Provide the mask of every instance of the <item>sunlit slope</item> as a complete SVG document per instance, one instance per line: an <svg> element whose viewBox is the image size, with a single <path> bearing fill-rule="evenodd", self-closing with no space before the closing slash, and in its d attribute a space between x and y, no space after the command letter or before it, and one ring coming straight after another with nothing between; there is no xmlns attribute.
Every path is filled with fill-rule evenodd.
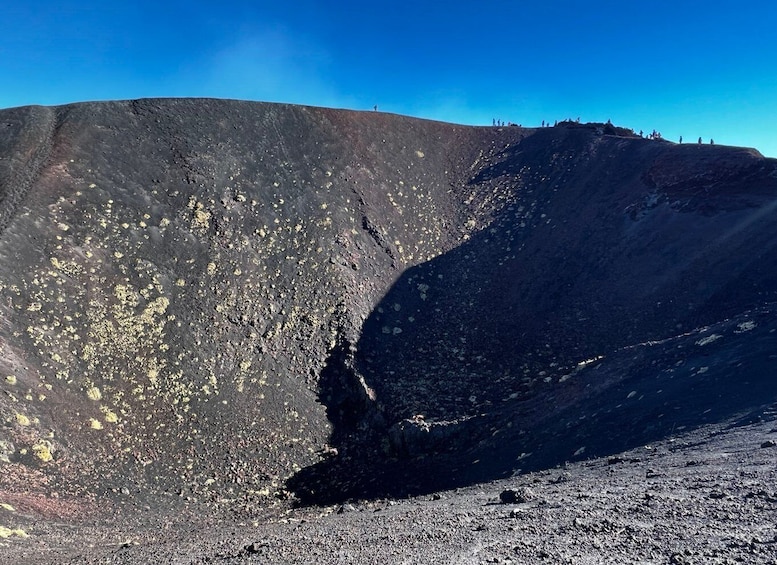
<svg viewBox="0 0 777 565"><path fill-rule="evenodd" d="M246 483L257 490L278 490L281 479L316 459L330 432L324 408L317 400L317 378L331 348L343 335L357 336L362 321L405 266L421 263L454 246L469 231L458 187L475 159L466 145L478 132L439 123L288 106L200 100L163 100L16 109L0 113L3 134L3 230L0 243L2 414L2 454L5 483L13 483L13 468L26 467L88 483L128 472L143 481L200 485L215 478L214 490Z"/></svg>

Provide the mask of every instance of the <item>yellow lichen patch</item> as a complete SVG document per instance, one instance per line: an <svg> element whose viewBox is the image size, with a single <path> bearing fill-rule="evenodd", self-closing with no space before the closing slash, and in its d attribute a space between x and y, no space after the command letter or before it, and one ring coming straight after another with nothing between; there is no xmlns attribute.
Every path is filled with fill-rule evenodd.
<svg viewBox="0 0 777 565"><path fill-rule="evenodd" d="M161 315L165 313L170 303L168 298L163 296L157 298L148 305L140 317L142 321L148 324L154 324L154 314Z"/></svg>
<svg viewBox="0 0 777 565"><path fill-rule="evenodd" d="M209 262L206 269L207 274L213 276L216 272L216 264L212 262Z"/></svg>
<svg viewBox="0 0 777 565"><path fill-rule="evenodd" d="M199 229L207 229L210 224L211 215L208 211L201 209L197 209L194 213L192 221L192 227Z"/></svg>
<svg viewBox="0 0 777 565"><path fill-rule="evenodd" d="M94 386L88 389L86 393L88 398L93 401L97 401L101 400L102 396L100 389Z"/></svg>
<svg viewBox="0 0 777 565"><path fill-rule="evenodd" d="M11 529L0 525L0 538L6 539L12 536L16 536L18 537L25 538L29 537L27 533L22 529L16 528L18 529Z"/></svg>
<svg viewBox="0 0 777 565"><path fill-rule="evenodd" d="M239 365L239 372L237 376L236 383L238 392L242 393L244 390L244 386L247 374L251 366L251 360L243 360Z"/></svg>
<svg viewBox="0 0 777 565"><path fill-rule="evenodd" d="M147 373L148 378L152 386L156 386L158 382L159 370L155 364L154 366L150 367ZM153 360L156 361L156 359Z"/></svg>
<svg viewBox="0 0 777 565"><path fill-rule="evenodd" d="M15 375L7 375L5 379L7 383L11 385L15 385L17 383L17 379Z"/></svg>
<svg viewBox="0 0 777 565"><path fill-rule="evenodd" d="M118 418L117 414L112 411L111 409L105 406L101 406L101 410L104 415L106 423L114 423L118 422Z"/></svg>
<svg viewBox="0 0 777 565"><path fill-rule="evenodd" d="M15 508L9 504L5 503L0 503L0 508L10 512L15 512Z"/></svg>
<svg viewBox="0 0 777 565"><path fill-rule="evenodd" d="M29 426L31 422L29 418L25 415L20 413L16 413L15 415L15 419L18 424L22 426Z"/></svg>
<svg viewBox="0 0 777 565"><path fill-rule="evenodd" d="M102 423L98 420L94 418L90 418L89 422L90 424L90 428L95 430L99 430L103 429Z"/></svg>
<svg viewBox="0 0 777 565"><path fill-rule="evenodd" d="M39 441L39 442L32 446L32 450L34 455L44 462L49 462L53 460L50 443L44 440Z"/></svg>

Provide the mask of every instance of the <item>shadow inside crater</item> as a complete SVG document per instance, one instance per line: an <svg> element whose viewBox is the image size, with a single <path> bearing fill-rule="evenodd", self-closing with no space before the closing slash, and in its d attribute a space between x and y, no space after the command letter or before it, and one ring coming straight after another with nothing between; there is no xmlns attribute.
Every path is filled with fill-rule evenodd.
<svg viewBox="0 0 777 565"><path fill-rule="evenodd" d="M591 177L566 191L523 186L486 227L447 253L405 271L365 321L357 344L340 339L321 374L319 397L333 426L330 449L323 461L301 470L286 483L301 504L332 504L347 500L424 494L553 467L588 457L610 455L687 430L744 414L770 415L777 396L774 353L777 342L777 261L775 229L754 210L717 216L682 214L658 205L636 220L624 211L623 201L642 199L647 190L633 170L632 175ZM682 233L714 234L734 219L747 226L739 235L715 242L715 257L704 256L710 238L694 237L672 244L665 227L683 221ZM478 181L513 173L518 165L501 165ZM530 149L524 142L503 158L514 161ZM748 243L756 240L764 244L757 250ZM559 210L575 212L558 219Z"/></svg>

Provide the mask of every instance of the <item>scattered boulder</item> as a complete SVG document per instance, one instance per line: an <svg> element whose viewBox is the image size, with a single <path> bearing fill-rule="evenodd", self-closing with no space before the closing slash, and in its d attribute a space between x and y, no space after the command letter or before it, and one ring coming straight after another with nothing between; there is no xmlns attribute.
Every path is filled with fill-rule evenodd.
<svg viewBox="0 0 777 565"><path fill-rule="evenodd" d="M534 493L528 488L525 487L517 489L507 489L501 492L499 496L501 503L505 504L518 503L525 503L529 502L535 498Z"/></svg>

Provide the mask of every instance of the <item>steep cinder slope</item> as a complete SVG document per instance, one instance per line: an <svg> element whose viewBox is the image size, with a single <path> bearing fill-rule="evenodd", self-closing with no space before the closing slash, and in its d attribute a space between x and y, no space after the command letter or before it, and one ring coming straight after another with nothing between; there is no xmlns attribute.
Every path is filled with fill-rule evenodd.
<svg viewBox="0 0 777 565"><path fill-rule="evenodd" d="M0 490L20 508L45 493L100 494L113 491L191 493L207 501L247 493L261 498L282 492L284 478L319 459L331 433L326 407L319 402L318 378L336 344L356 341L363 321L404 268L430 260L457 245L471 229L463 219L475 214L460 196L477 156L522 135L521 131L469 128L391 116L278 105L208 100L143 100L139 101L6 110L0 113L2 166L0 260L0 422Z"/></svg>
<svg viewBox="0 0 777 565"><path fill-rule="evenodd" d="M770 351L775 284L773 212L777 195L776 164L751 150L649 141L612 126L567 124L542 129L466 127L388 115L247 102L183 99L134 101L0 111L0 317L0 419L1 501L32 512L63 516L89 511L99 497L179 495L228 506L238 498L262 505L293 493L306 502L423 491L500 476L594 453L606 453L744 408L773 393ZM740 387L751 374L758 386Z"/></svg>
<svg viewBox="0 0 777 565"><path fill-rule="evenodd" d="M539 131L482 162L469 181L474 202L495 195L503 204L485 221L470 219L477 231L452 251L405 271L366 322L349 364L374 391L375 402L357 406L362 412L339 426L346 454L340 471L337 461L304 471L294 485L312 499L343 490L398 494L427 491L555 465L576 458L610 454L746 410L755 410L776 398L774 317L777 292L777 163L747 149L652 142L602 126L566 123ZM367 443L385 442L383 459L363 445L351 449L360 427L380 430ZM366 469L358 479L352 469Z"/></svg>

